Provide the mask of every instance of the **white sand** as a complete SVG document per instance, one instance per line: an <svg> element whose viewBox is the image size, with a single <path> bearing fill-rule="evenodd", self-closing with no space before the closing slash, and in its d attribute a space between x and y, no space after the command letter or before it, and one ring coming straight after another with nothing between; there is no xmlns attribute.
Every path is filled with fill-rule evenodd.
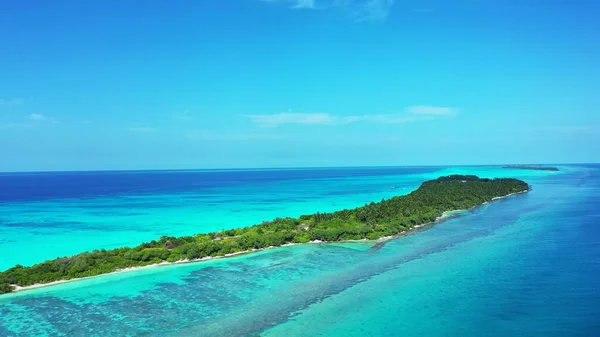
<svg viewBox="0 0 600 337"><path fill-rule="evenodd" d="M29 286L21 286L13 284L14 290L10 293L15 293L30 290L42 288L72 282L100 277L114 274L134 271L138 270L158 267L170 265L193 263L206 261L215 259L224 258L251 253L254 252L278 248L303 244L301 243L288 243L281 246L270 246L266 248L249 250L226 254L222 256L210 256L192 260L184 259L173 262L164 261L157 264L154 264L143 266L130 267L121 269L117 269L113 272L101 274L93 276L69 279L70 280L60 280L41 284L37 283ZM323 243L323 241L318 240L308 241L308 244L314 244Z"/></svg>
<svg viewBox="0 0 600 337"><path fill-rule="evenodd" d="M125 268L123 269L116 269L115 271L94 276L55 281L47 283L24 286L12 285L14 288L13 293L36 289L82 280L95 278L113 274L133 271L143 269L152 268L170 265L201 262L221 258L225 258L260 251L277 248L285 247L302 244L303 243L288 243L278 247L271 246L263 249L255 249L237 252L214 257L210 256L192 260L184 259L173 262L164 261L160 263L143 266ZM408 234L422 227L435 224L440 222L451 216L454 213L465 210L454 210L452 211L446 211L433 222L417 225L412 227L408 230L398 235L383 237L373 241L380 242L391 240ZM530 189L523 191L509 194L505 196L492 198L493 201L509 197L514 195L528 192ZM325 243L324 241L318 240L308 241L309 244L314 244ZM370 241L366 239L361 240L349 240L345 242L360 241ZM340 243L345 241L336 241Z"/></svg>

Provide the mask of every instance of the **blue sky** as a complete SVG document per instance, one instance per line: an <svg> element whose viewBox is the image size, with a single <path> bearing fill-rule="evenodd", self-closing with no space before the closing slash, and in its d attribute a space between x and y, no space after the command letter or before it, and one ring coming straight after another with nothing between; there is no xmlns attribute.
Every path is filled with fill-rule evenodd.
<svg viewBox="0 0 600 337"><path fill-rule="evenodd" d="M117 1L32 1L4 0L0 9L0 171L329 166L600 162L600 36L599 4L593 1L519 0L229 0L131 2Z"/></svg>

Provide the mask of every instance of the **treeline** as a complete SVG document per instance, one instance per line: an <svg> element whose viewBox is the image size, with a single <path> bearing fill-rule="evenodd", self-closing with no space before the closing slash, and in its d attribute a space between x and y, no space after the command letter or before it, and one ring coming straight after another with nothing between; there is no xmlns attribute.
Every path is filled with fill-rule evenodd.
<svg viewBox="0 0 600 337"><path fill-rule="evenodd" d="M0 294L13 291L13 285L26 286L34 284L85 277L108 273L124 268L156 264L164 261L173 262L186 259L191 260L212 256L218 256L291 243L304 243L315 240L331 242L344 240L375 239L401 233L416 225L433 222L445 211L470 208L490 201L494 198L528 190L529 186L525 182L515 179L481 179L475 176L452 175L425 182L416 190L405 196L399 196L353 209L346 209L330 213L319 213L303 215L298 218L279 218L249 227L232 229L211 233L180 237L165 237L145 243L133 248L126 247L112 250L96 250L69 257L58 258L28 267L18 265L0 273Z"/></svg>

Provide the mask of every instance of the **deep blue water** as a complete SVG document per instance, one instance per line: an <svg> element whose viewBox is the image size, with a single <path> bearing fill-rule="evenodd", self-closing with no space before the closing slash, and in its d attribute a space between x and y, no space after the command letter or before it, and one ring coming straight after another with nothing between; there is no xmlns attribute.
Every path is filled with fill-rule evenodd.
<svg viewBox="0 0 600 337"><path fill-rule="evenodd" d="M5 253L14 246L36 251L35 243L57 240L50 248L67 251L61 247L92 233L99 237L95 242L76 247L109 246L124 238L131 241L163 231L203 231L213 225L204 219L213 215L224 227L231 219L254 221L259 218L350 206L413 190L422 181L448 173L471 173L486 177L513 176L526 180L534 188L528 193L494 202L417 233L389 242L376 251L369 243L341 244L312 244L275 249L242 256L199 263L146 269L101 277L0 297L0 336L428 336L599 336L600 330L600 165L561 166L561 172L502 170L494 167L428 168L312 170L282 170L271 176L268 172L198 172L207 180L213 173L225 182L204 182L195 172L150 172L145 178L129 171L108 179L104 173L65 174L87 176L108 186L125 179L127 185L106 187L111 192L91 192L74 186L67 192L49 193L50 189L34 197L23 195L1 205L0 228L11 242L0 243L4 266L27 257ZM156 217L162 219L149 232L143 222ZM33 227L5 226L21 221L26 216ZM38 252L50 258L57 253L51 249ZM111 215L89 215L99 208ZM186 188L182 177L198 184ZM232 210L242 210L240 217L229 217ZM140 214L128 215L132 207ZM20 183L22 187L26 176L19 176ZM201 207L199 214L189 210ZM228 173L238 178L227 180ZM67 226L65 220L78 223Z"/></svg>
<svg viewBox="0 0 600 337"><path fill-rule="evenodd" d="M0 173L0 256L5 256L0 262L0 271L18 264L28 265L60 256L72 255L82 251L135 245L166 235L186 235L251 225L280 216L297 216L304 213L352 207L414 189L425 174L436 174L439 168L358 168L219 171L136 171L112 172ZM24 243L31 254L18 256L10 253L22 249Z"/></svg>
<svg viewBox="0 0 600 337"><path fill-rule="evenodd" d="M92 198L100 196L110 197L125 195L160 194L188 192L202 192L210 189L253 184L257 185L274 182L309 179L351 178L413 174L434 172L440 169L435 167L407 167L403 168L342 168L320 169L219 170L131 171L67 172L0 173L0 202L25 201L33 201L62 198Z"/></svg>

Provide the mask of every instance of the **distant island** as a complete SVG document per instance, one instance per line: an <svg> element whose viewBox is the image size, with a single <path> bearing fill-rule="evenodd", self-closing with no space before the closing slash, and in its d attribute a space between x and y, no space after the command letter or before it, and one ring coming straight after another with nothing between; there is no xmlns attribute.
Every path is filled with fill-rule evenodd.
<svg viewBox="0 0 600 337"><path fill-rule="evenodd" d="M529 170L550 171L559 171L559 169L555 167L542 166L530 165L505 165L507 166L502 166L503 169L512 169Z"/></svg>
<svg viewBox="0 0 600 337"><path fill-rule="evenodd" d="M315 242L329 242L366 239L371 240L395 236L412 228L439 220L446 211L468 209L507 196L528 191L530 186L521 180L509 178L495 179L483 179L470 175L452 175L424 182L419 188L407 195L398 196L352 209L346 209L330 213L318 213L292 218L279 218L253 226L191 236L177 237L164 236L159 239L131 248L127 247L109 250L102 249L47 261L28 267L18 265L0 273L0 294L39 285L105 274L130 268L169 263L177 263L223 256L229 256L287 244Z"/></svg>

